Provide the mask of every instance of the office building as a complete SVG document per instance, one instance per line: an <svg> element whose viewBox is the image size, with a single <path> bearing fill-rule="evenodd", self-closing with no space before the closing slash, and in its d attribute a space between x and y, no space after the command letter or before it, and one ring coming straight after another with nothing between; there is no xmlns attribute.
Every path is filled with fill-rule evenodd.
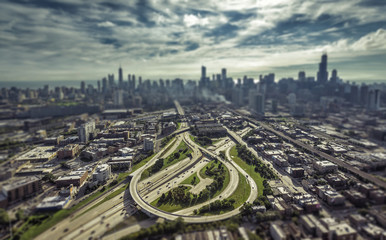
<svg viewBox="0 0 386 240"><path fill-rule="evenodd" d="M119 67L119 77L118 75L119 79L119 83L118 84L120 85L118 85L120 88L123 87L123 76L122 69L123 68Z"/></svg>
<svg viewBox="0 0 386 240"><path fill-rule="evenodd" d="M327 65L327 54L323 54L321 59L321 63L319 65L319 70L317 76L317 82L322 84L326 83L328 78Z"/></svg>
<svg viewBox="0 0 386 240"><path fill-rule="evenodd" d="M153 140L149 138L145 138L144 141L143 147L144 151L153 151L154 149L154 140Z"/></svg>
<svg viewBox="0 0 386 240"><path fill-rule="evenodd" d="M380 90L378 89L373 89L369 91L368 96L368 110L374 111L378 111L380 108Z"/></svg>

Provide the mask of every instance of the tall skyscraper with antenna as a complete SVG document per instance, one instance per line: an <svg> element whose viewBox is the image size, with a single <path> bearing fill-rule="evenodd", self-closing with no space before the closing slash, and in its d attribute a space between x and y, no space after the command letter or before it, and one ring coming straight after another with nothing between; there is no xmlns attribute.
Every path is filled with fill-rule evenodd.
<svg viewBox="0 0 386 240"><path fill-rule="evenodd" d="M327 64L327 54L323 54L321 59L321 63L319 65L319 70L317 76L317 82L320 83L326 83L328 79Z"/></svg>

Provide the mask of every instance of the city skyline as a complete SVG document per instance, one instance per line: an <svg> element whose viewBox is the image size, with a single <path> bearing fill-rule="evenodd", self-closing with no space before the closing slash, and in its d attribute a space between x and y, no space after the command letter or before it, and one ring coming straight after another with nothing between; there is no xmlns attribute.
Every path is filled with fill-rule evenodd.
<svg viewBox="0 0 386 240"><path fill-rule="evenodd" d="M127 74L133 73L146 79L172 79L177 78L199 80L201 64L207 66L207 76L227 68L229 77L237 78L246 75L256 78L261 74L274 72L277 80L284 77L296 77L299 71L305 71L307 76L316 76L321 55L325 52L329 55L328 72L330 76L333 69L338 69L339 76L345 81L384 81L385 71L383 65L386 60L385 27L386 18L383 13L386 7L381 1L340 1L339 3L326 1L316 3L295 1L271 1L267 3L248 1L241 3L235 1L202 3L198 2L189 3L150 1L141 1L137 3L113 2L115 3L95 2L91 4L77 1L29 1L8 1L2 4L0 23L0 33L1 54L0 63L1 81L65 81L100 80L109 73L114 73L118 79L117 67L121 66L123 70L123 80L127 80Z"/></svg>

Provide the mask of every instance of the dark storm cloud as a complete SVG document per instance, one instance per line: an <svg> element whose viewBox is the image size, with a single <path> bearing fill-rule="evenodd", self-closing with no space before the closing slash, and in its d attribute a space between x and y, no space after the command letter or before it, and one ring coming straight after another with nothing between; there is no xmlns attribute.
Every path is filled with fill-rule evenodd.
<svg viewBox="0 0 386 240"><path fill-rule="evenodd" d="M229 23L225 23L227 24L224 24L214 28L215 29L210 30L203 35L206 37L213 37L216 41L216 42L236 37L237 35L238 30L242 29L241 28L235 25Z"/></svg>
<svg viewBox="0 0 386 240"><path fill-rule="evenodd" d="M185 51L192 51L198 49L200 45L198 43L194 42L191 42L187 43L187 45L185 49Z"/></svg>
<svg viewBox="0 0 386 240"><path fill-rule="evenodd" d="M61 2L57 1L47 0L8 0L8 2L12 3L16 3L33 7L49 9L54 11L57 12L65 12L71 14L77 14L79 9L80 9L80 5L78 4Z"/></svg>
<svg viewBox="0 0 386 240"><path fill-rule="evenodd" d="M119 48L123 45L118 41L120 40L113 38L102 38L100 39L99 39L102 44L111 45L115 47L115 48Z"/></svg>
<svg viewBox="0 0 386 240"><path fill-rule="evenodd" d="M229 20L231 22L237 22L241 20L249 19L255 17L257 15L256 10L253 9L248 12L245 13L237 11L225 11L224 14Z"/></svg>

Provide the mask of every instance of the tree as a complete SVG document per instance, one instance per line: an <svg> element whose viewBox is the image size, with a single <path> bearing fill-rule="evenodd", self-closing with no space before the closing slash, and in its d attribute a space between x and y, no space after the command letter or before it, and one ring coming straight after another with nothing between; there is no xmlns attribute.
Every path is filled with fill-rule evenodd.
<svg viewBox="0 0 386 240"><path fill-rule="evenodd" d="M16 216L17 220L20 220L18 221L23 220L25 219L24 210L22 209L18 209L17 213L16 211Z"/></svg>
<svg viewBox="0 0 386 240"><path fill-rule="evenodd" d="M6 210L5 210L1 208L0 209L0 223L1 225L5 225L9 223L9 216Z"/></svg>
<svg viewBox="0 0 386 240"><path fill-rule="evenodd" d="M175 152L177 153L174 153L174 158L177 159L180 157L180 153L179 152Z"/></svg>

